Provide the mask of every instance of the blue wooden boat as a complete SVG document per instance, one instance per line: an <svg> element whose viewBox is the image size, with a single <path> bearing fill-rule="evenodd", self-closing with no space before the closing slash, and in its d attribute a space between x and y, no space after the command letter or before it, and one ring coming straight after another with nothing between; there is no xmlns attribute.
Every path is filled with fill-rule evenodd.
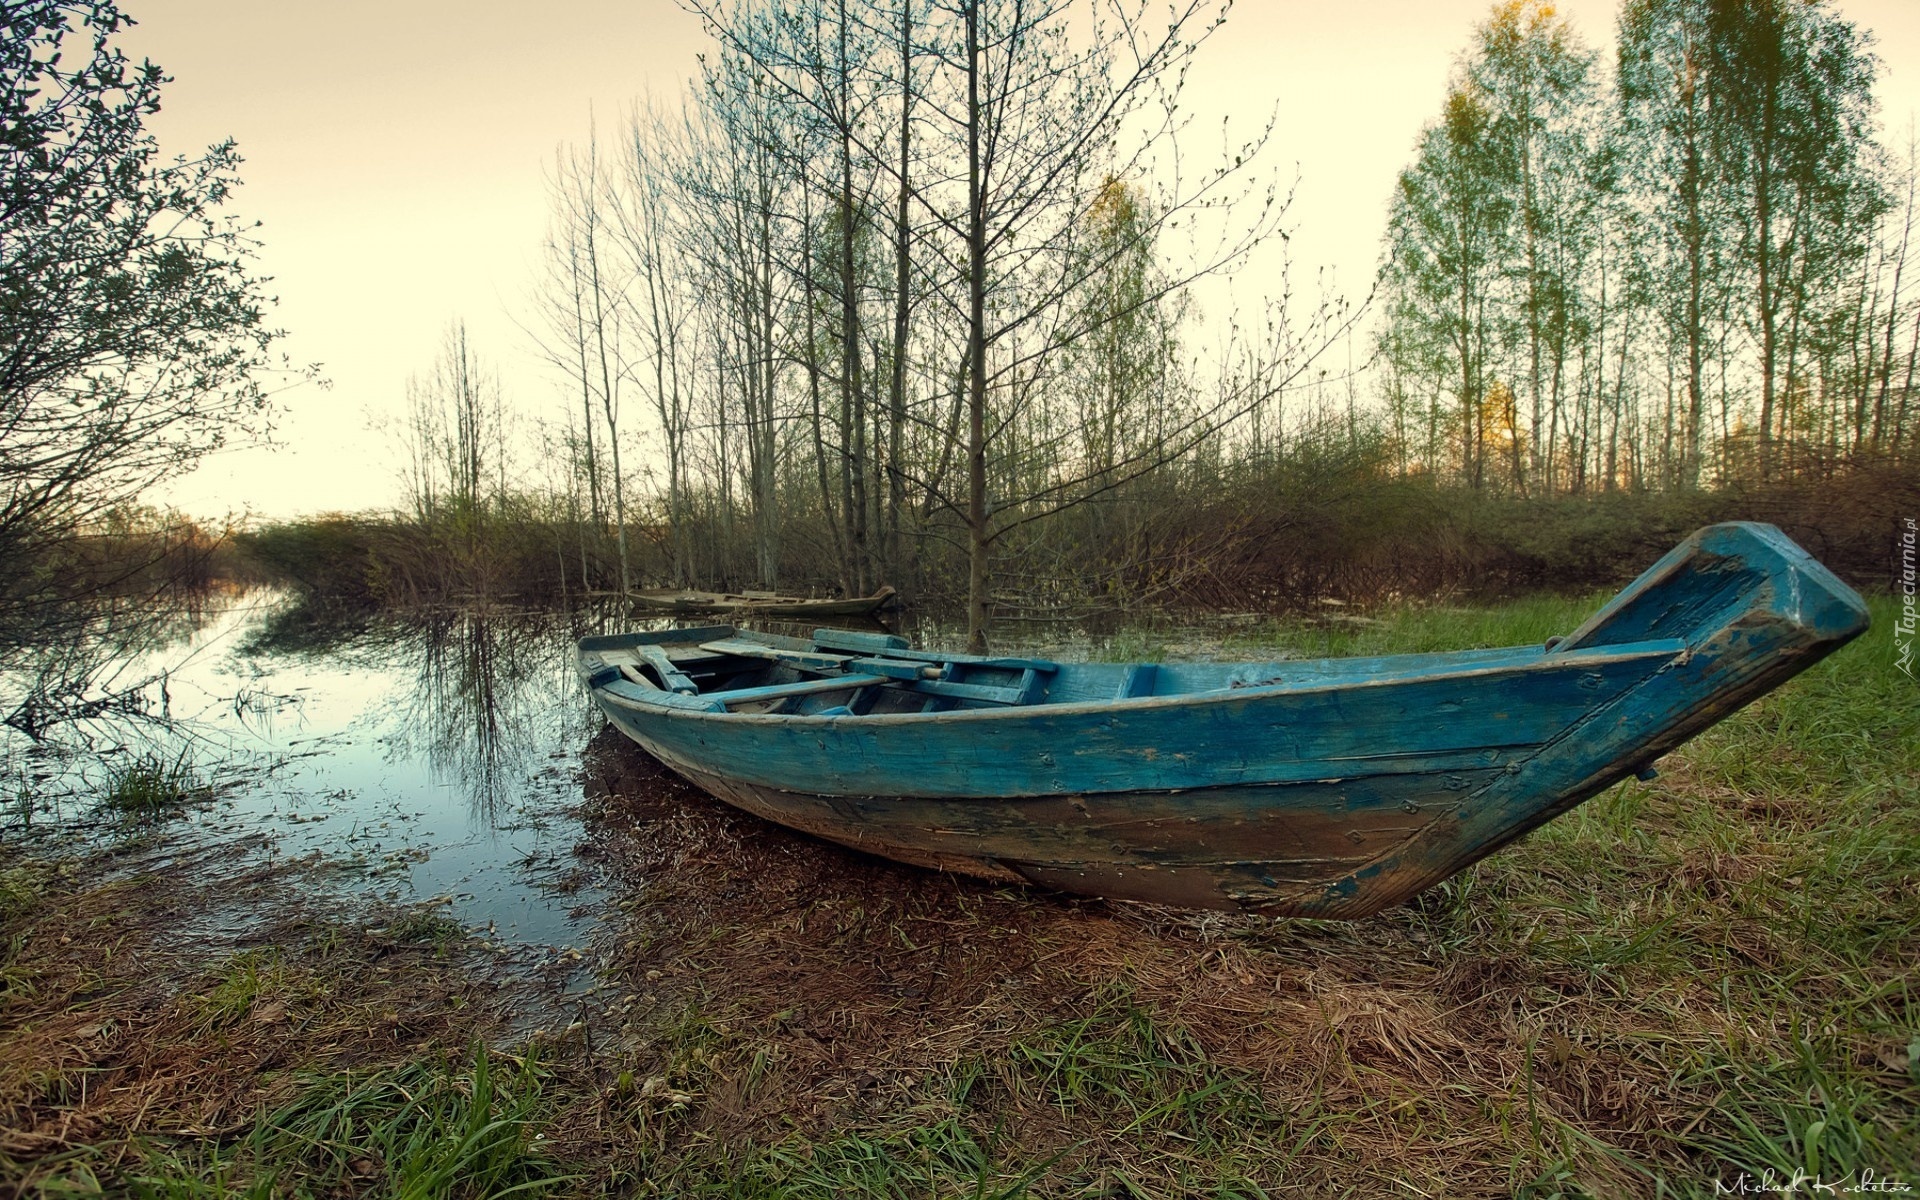
<svg viewBox="0 0 1920 1200"><path fill-rule="evenodd" d="M1864 631L1869 617L1859 596L1772 526L1740 523L1711 526L1689 537L1573 633L1543 646L1313 661L1167 664L1075 664L918 651L897 637L820 629L809 642L716 626L583 639L579 665L595 699L615 725L664 763L724 801L792 828L910 864L1112 898L1318 917L1363 917L1411 897L1652 762Z"/></svg>

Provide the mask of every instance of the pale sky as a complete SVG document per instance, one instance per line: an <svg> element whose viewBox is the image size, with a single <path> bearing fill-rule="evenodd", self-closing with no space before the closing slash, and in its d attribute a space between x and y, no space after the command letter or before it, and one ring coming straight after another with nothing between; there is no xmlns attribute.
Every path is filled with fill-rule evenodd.
<svg viewBox="0 0 1920 1200"><path fill-rule="evenodd" d="M397 500L396 458L377 424L401 408L407 376L428 371L449 322L460 317L520 410L554 411L563 386L541 366L514 318L527 310L549 213L544 178L559 145L585 137L590 112L611 125L636 96L674 94L707 44L695 21L670 0L583 0L548 6L496 0L123 0L139 24L121 42L131 57L148 56L174 77L153 128L167 152L188 152L230 135L246 160L232 211L262 222L260 268L273 277L284 351L298 362L320 362L331 389L301 386L284 393L276 447L221 454L172 487L165 498L197 516L284 515L389 506ZM1388 200L1423 125L1437 114L1451 66L1491 7L1490 0L1372 0L1367 4L1239 0L1227 24L1203 50L1188 90L1198 129L1229 113L1249 133L1278 105L1280 121L1268 162L1301 182L1290 221L1295 271L1330 266L1350 293L1363 293L1376 265ZM1879 94L1888 143L1901 145L1920 104L1920 4L1912 0L1850 0L1838 11L1874 33L1883 66ZM1611 55L1614 0L1571 0L1558 6L1588 43Z"/></svg>

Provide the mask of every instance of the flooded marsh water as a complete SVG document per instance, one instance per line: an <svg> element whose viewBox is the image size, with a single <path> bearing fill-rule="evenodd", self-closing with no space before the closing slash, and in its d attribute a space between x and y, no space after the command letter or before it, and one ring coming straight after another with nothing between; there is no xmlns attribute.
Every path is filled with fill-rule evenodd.
<svg viewBox="0 0 1920 1200"><path fill-rule="evenodd" d="M312 891L402 905L437 904L464 927L514 947L566 948L582 944L609 881L592 857L580 806L595 787L586 751L605 723L575 675L574 646L579 637L648 625L603 611L466 610L319 618L282 593L256 592L224 597L195 611L153 615L140 642L98 651L79 668L68 662L57 703L41 702L30 736L15 724L0 728L0 841L35 847L120 844L165 833L166 849L135 858L138 870L166 869L171 855L195 867L304 863ZM1000 644L1013 651L1085 658L1146 649L1198 658L1247 623L1228 617L1207 628L1011 622ZM164 820L136 820L114 810L104 798L140 764L181 769L208 797L169 808ZM921 645L959 644L965 631L939 619L921 619L904 630ZM14 709L33 681L17 671L3 683ZM772 631L803 634L805 627L770 621ZM611 753L632 752L615 737Z"/></svg>
<svg viewBox="0 0 1920 1200"><path fill-rule="evenodd" d="M571 667L575 625L564 615L472 611L387 620L315 623L282 597L254 595L218 605L141 652L99 663L89 675L96 692L132 687L114 707L42 730L39 741L9 727L0 748L7 776L6 840L35 843L124 838L138 825L108 810L102 799L133 763L184 763L212 799L185 805L165 829L177 844L228 843L262 860L312 858L317 882L396 904L438 901L462 924L512 943L564 946L577 940L593 891L574 876L570 852L582 834L576 818L580 751L598 723Z"/></svg>

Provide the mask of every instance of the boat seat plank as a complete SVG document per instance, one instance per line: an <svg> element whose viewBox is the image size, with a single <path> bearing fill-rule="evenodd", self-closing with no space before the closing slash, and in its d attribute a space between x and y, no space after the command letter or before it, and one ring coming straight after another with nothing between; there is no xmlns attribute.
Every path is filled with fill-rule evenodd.
<svg viewBox="0 0 1920 1200"><path fill-rule="evenodd" d="M829 628L815 628L812 640L815 647L851 651L863 654L888 653L907 649L911 643L899 636Z"/></svg>
<svg viewBox="0 0 1920 1200"><path fill-rule="evenodd" d="M731 638L702 643L700 649L716 654L783 662L805 670L841 670L846 668L852 656L848 654L820 654L784 649L745 639Z"/></svg>
<svg viewBox="0 0 1920 1200"><path fill-rule="evenodd" d="M1017 687L1019 697L1016 703L1022 705L1037 703L1046 693L1046 681L1049 673L1032 668L1023 669L1021 680Z"/></svg>
<svg viewBox="0 0 1920 1200"><path fill-rule="evenodd" d="M976 656L911 649L902 638L840 630L819 629L814 632L814 644L821 647L855 651L863 654L933 664L955 663L970 666L1016 670L1032 670L1050 674L1059 671L1059 664L1051 661L1025 658Z"/></svg>
<svg viewBox="0 0 1920 1200"><path fill-rule="evenodd" d="M634 652L641 662L655 671L666 690L683 694L697 693L699 689L692 679L684 674L664 649L656 644L644 644L634 647Z"/></svg>
<svg viewBox="0 0 1920 1200"><path fill-rule="evenodd" d="M1010 657L992 657L917 651L887 651L885 657L935 664L953 663L968 667L993 668L1012 670L1031 670L1052 675L1060 670L1059 664L1052 661Z"/></svg>
<svg viewBox="0 0 1920 1200"><path fill-rule="evenodd" d="M912 690L944 698L976 701L1009 706L1017 706L1028 702L1023 689L1019 687L1007 687L977 684L955 683L938 680L921 679L907 684Z"/></svg>
<svg viewBox="0 0 1920 1200"><path fill-rule="evenodd" d="M619 676L595 686L600 690L622 701L643 704L687 712L721 713L726 710L714 696L665 691L650 682L635 683Z"/></svg>
<svg viewBox="0 0 1920 1200"><path fill-rule="evenodd" d="M957 682L960 664L935 665L862 658L853 660L853 668L905 682L913 690L941 697L1015 706L1033 703L1045 690L1042 673L1032 669L1023 670L1019 683L1009 686Z"/></svg>

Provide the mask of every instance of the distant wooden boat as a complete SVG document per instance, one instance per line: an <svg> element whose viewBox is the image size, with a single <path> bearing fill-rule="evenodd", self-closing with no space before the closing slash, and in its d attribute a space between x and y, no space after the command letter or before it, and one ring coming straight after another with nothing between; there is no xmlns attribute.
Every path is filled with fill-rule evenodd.
<svg viewBox="0 0 1920 1200"><path fill-rule="evenodd" d="M631 598L636 606L659 611L665 615L705 615L725 613L741 613L768 616L795 617L868 616L894 603L897 595L891 586L883 586L879 591L869 596L842 599L783 596L772 592L747 591L735 593L677 589L651 590L633 594Z"/></svg>
<svg viewBox="0 0 1920 1200"><path fill-rule="evenodd" d="M1868 614L1858 595L1770 525L1726 524L1696 532L1570 635L1541 646L1354 659L1223 664L1071 664L914 651L900 638L819 629L811 642L716 627L584 639L579 664L596 700L616 725L663 762L725 801L790 827L907 863L1115 898L1319 917L1363 917L1409 898L1626 777L1864 631Z"/></svg>

